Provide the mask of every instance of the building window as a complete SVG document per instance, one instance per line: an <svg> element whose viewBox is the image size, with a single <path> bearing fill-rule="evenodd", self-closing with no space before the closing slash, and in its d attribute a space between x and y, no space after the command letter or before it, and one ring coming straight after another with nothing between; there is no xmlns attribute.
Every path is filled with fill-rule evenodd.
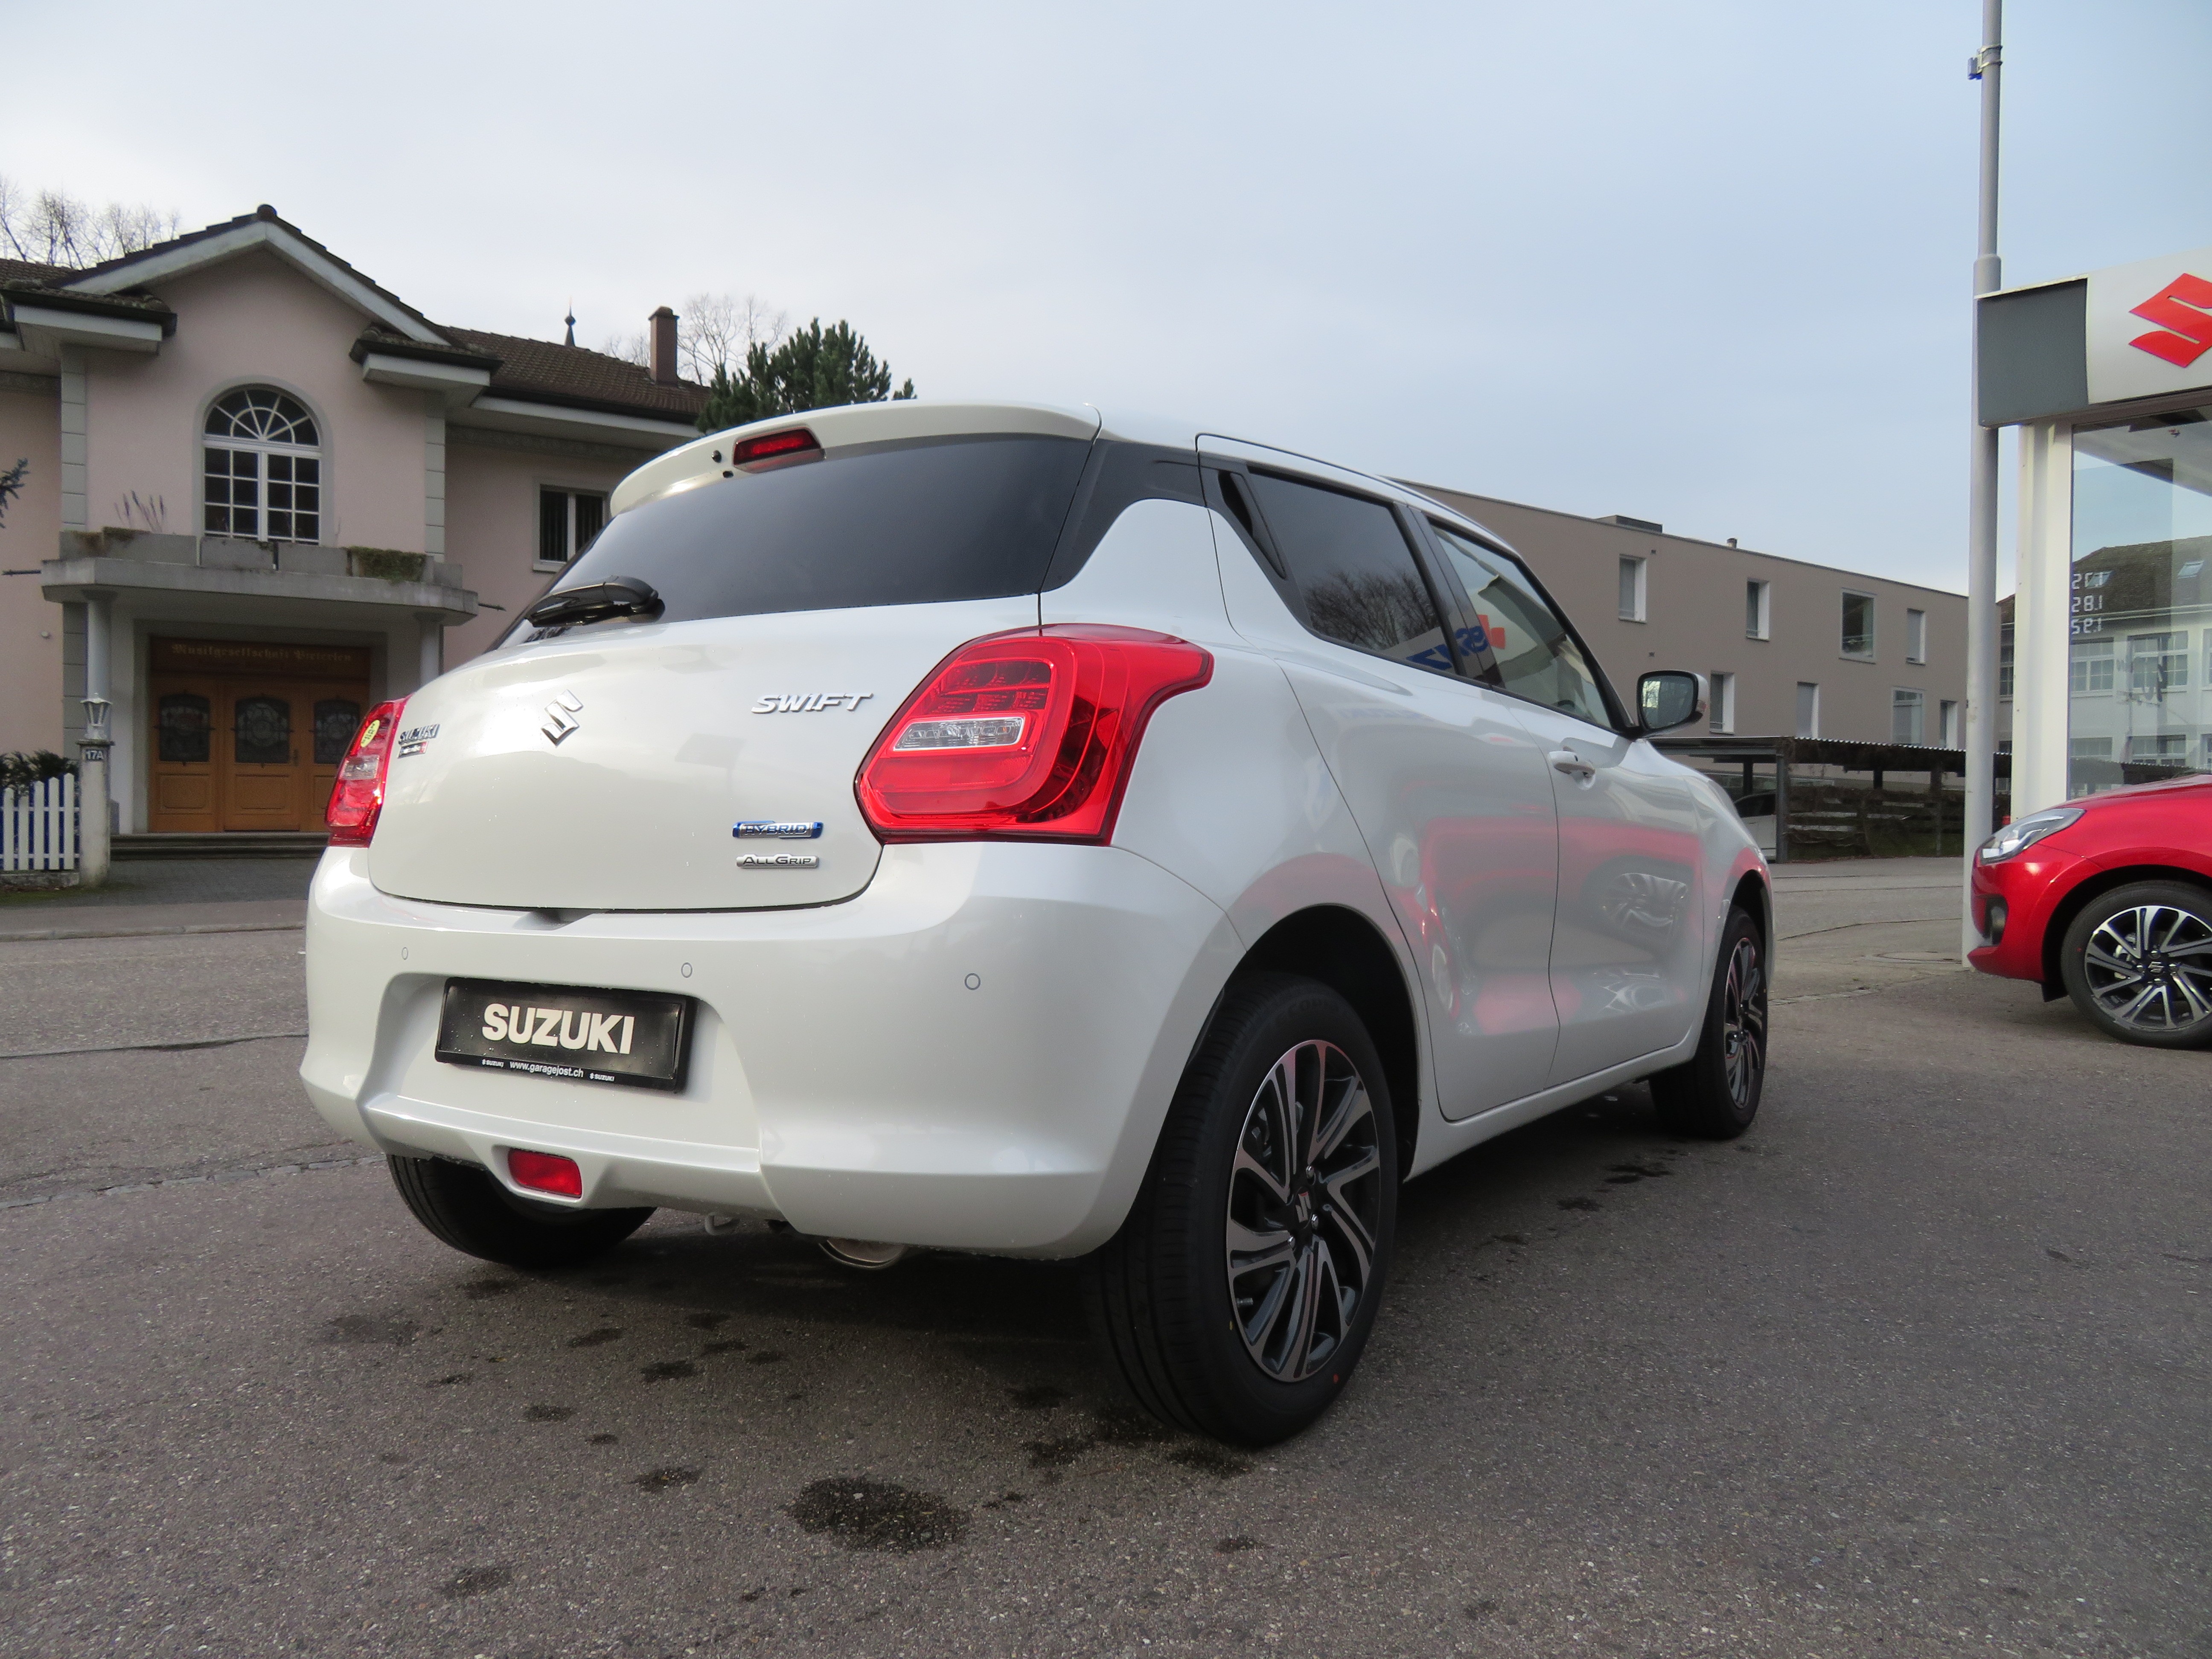
<svg viewBox="0 0 2212 1659"><path fill-rule="evenodd" d="M1646 620L1647 576L1648 559L1623 556L1619 562L1619 613L1620 619L1642 623Z"/></svg>
<svg viewBox="0 0 2212 1659"><path fill-rule="evenodd" d="M1894 689L1893 694L1893 722L1892 740L1894 744L1923 747L1925 738L1925 700L1923 691L1909 689Z"/></svg>
<svg viewBox="0 0 2212 1659"><path fill-rule="evenodd" d="M1715 733L1733 733L1735 728L1735 676L1733 672L1716 672L1710 675L1710 729Z"/></svg>
<svg viewBox="0 0 2212 1659"><path fill-rule="evenodd" d="M1796 736L1804 738L1817 738L1820 734L1820 686L1814 683L1798 683L1796 686Z"/></svg>
<svg viewBox="0 0 2212 1659"><path fill-rule="evenodd" d="M2188 685L2188 634L2185 630L2132 635L2128 640L2130 690L2136 702L2165 702L2168 690Z"/></svg>
<svg viewBox="0 0 2212 1659"><path fill-rule="evenodd" d="M2110 694L2114 689L2115 675L2114 642L2111 638L2075 641L2069 667L2069 690L2072 695Z"/></svg>
<svg viewBox="0 0 2212 1659"><path fill-rule="evenodd" d="M1923 610L1908 609L1906 612L1906 655L1908 662L1923 665L1927 660L1927 614Z"/></svg>
<svg viewBox="0 0 2212 1659"><path fill-rule="evenodd" d="M1939 705L1941 746L1956 750L1964 747L1960 723L1960 705L1956 701L1944 700Z"/></svg>
<svg viewBox="0 0 2212 1659"><path fill-rule="evenodd" d="M564 566L588 549L606 521L606 498L605 494L547 488L540 489L540 540L538 562L544 566Z"/></svg>
<svg viewBox="0 0 2212 1659"><path fill-rule="evenodd" d="M246 387L227 394L209 411L204 447L204 532L208 534L263 541L319 542L321 537L319 437L313 417L295 399L270 387Z"/></svg>
<svg viewBox="0 0 2212 1659"><path fill-rule="evenodd" d="M1771 582L1752 579L1746 583L1746 632L1748 638L1764 640L1771 638Z"/></svg>
<svg viewBox="0 0 2212 1659"><path fill-rule="evenodd" d="M2001 629L1998 678L1998 695L2001 699L2011 699L2014 694L2014 628L2008 624Z"/></svg>
<svg viewBox="0 0 2212 1659"><path fill-rule="evenodd" d="M1841 653L1847 657L1871 659L1875 656L1875 599L1870 595L1845 592L1842 597L1840 641Z"/></svg>

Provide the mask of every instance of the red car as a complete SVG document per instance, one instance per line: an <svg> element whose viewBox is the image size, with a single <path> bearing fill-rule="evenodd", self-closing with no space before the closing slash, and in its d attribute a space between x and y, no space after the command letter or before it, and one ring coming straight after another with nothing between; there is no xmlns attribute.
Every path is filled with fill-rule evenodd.
<svg viewBox="0 0 2212 1659"><path fill-rule="evenodd" d="M2212 776L2118 789L2021 817L1991 836L1976 853L1972 878L1974 922L1985 944L1968 953L1971 964L1984 973L2039 981L2049 1000L2065 994L2098 1026L2124 1042L2175 1048L2212 1045Z"/></svg>

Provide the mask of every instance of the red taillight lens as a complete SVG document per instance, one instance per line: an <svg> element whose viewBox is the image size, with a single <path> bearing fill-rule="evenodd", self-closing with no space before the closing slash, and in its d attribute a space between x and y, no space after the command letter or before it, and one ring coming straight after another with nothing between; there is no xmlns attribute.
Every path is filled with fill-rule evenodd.
<svg viewBox="0 0 2212 1659"><path fill-rule="evenodd" d="M339 767L325 813L331 846L367 846L372 839L383 800L387 770L404 699L380 704L369 711Z"/></svg>
<svg viewBox="0 0 2212 1659"><path fill-rule="evenodd" d="M769 461L787 459L820 453L821 446L811 430L802 428L769 434L739 441L732 446L730 464L734 467L754 466Z"/></svg>
<svg viewBox="0 0 2212 1659"><path fill-rule="evenodd" d="M512 1148L507 1154L510 1175L517 1186L566 1198L580 1198L582 1188L580 1168L573 1159L562 1156Z"/></svg>
<svg viewBox="0 0 2212 1659"><path fill-rule="evenodd" d="M880 838L888 842L959 839L1054 839L1108 842L1146 726L1161 702L1207 684L1213 663L1206 651L1172 636L1133 629L1088 624L1063 624L973 641L943 663L887 726L864 763L855 784L861 811Z"/></svg>

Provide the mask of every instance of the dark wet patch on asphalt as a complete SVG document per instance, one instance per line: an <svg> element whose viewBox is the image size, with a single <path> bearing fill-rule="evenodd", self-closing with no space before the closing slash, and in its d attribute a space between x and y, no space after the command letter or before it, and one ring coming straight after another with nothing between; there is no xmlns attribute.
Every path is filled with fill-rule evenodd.
<svg viewBox="0 0 2212 1659"><path fill-rule="evenodd" d="M463 1599L485 1594L505 1587L512 1583L513 1574L509 1568L493 1565L467 1569L457 1575L444 1586L441 1593L448 1599Z"/></svg>
<svg viewBox="0 0 2212 1659"><path fill-rule="evenodd" d="M1597 1211L1602 1207L1596 1200L1584 1196L1577 1195L1554 1200L1558 1208L1567 1211Z"/></svg>
<svg viewBox="0 0 2212 1659"><path fill-rule="evenodd" d="M1168 1461L1183 1468L1224 1480L1234 1478L1248 1473L1252 1466L1249 1461L1217 1445L1196 1444L1176 1449L1167 1454Z"/></svg>
<svg viewBox="0 0 2212 1659"><path fill-rule="evenodd" d="M471 1300L483 1300L506 1295L522 1288L525 1281L518 1279L485 1279L471 1281L463 1286L464 1296Z"/></svg>
<svg viewBox="0 0 2212 1659"><path fill-rule="evenodd" d="M726 1339L708 1343L702 1349L702 1356L710 1357L744 1350L748 1345L741 1340Z"/></svg>
<svg viewBox="0 0 2212 1659"><path fill-rule="evenodd" d="M617 1434L610 1432L594 1433L588 1437L588 1443L595 1445L612 1445L618 1443L619 1437Z"/></svg>
<svg viewBox="0 0 2212 1659"><path fill-rule="evenodd" d="M525 1420L535 1422L557 1422L568 1420L576 1415L576 1408L566 1406L549 1404L532 1404L526 1408L523 1413Z"/></svg>
<svg viewBox="0 0 2212 1659"><path fill-rule="evenodd" d="M723 1312L696 1311L686 1315L682 1322L688 1327L704 1331L712 1331L726 1322L730 1316Z"/></svg>
<svg viewBox="0 0 2212 1659"><path fill-rule="evenodd" d="M1220 1539L1214 1547L1214 1553L1218 1554L1231 1554L1253 1550L1259 1547L1257 1541L1247 1535L1237 1535Z"/></svg>
<svg viewBox="0 0 2212 1659"><path fill-rule="evenodd" d="M602 1327L568 1340L566 1346L571 1348L587 1348L603 1345L617 1340L624 1334L620 1328Z"/></svg>
<svg viewBox="0 0 2212 1659"><path fill-rule="evenodd" d="M1046 1410L1067 1403L1070 1396L1066 1389L1052 1383L1035 1383L1007 1389L1008 1396L1017 1407L1030 1410Z"/></svg>
<svg viewBox="0 0 2212 1659"><path fill-rule="evenodd" d="M647 1492L657 1492L688 1486L696 1482L701 1476L698 1468L678 1466L666 1466L647 1472L635 1478L633 1484Z"/></svg>
<svg viewBox="0 0 2212 1659"><path fill-rule="evenodd" d="M969 1515L941 1497L864 1478L847 1477L811 1482L787 1511L807 1534L829 1535L849 1549L906 1552L945 1547L957 1540L969 1521Z"/></svg>
<svg viewBox="0 0 2212 1659"><path fill-rule="evenodd" d="M1028 1494L1018 1491L1008 1490L996 1498L984 1502L979 1507L987 1510L998 1509L1008 1505L1026 1502Z"/></svg>
<svg viewBox="0 0 2212 1659"><path fill-rule="evenodd" d="M1025 1442L1023 1448L1028 1453L1028 1466L1032 1469L1050 1469L1062 1468L1073 1463L1097 1443L1095 1437L1088 1433L1053 1439L1038 1439Z"/></svg>
<svg viewBox="0 0 2212 1659"><path fill-rule="evenodd" d="M325 1322L323 1342L335 1346L403 1346L415 1339L423 1330L421 1325L404 1319L356 1314L338 1316Z"/></svg>
<svg viewBox="0 0 2212 1659"><path fill-rule="evenodd" d="M698 1367L693 1361L687 1359L676 1359L652 1364L640 1368L640 1375L648 1383L691 1377L698 1375Z"/></svg>
<svg viewBox="0 0 2212 1659"><path fill-rule="evenodd" d="M473 1373L458 1372L441 1376L424 1385L428 1387L446 1387L466 1384L473 1381Z"/></svg>
<svg viewBox="0 0 2212 1659"><path fill-rule="evenodd" d="M787 1357L782 1352L770 1349L748 1354L746 1363L753 1364L766 1364L781 1362Z"/></svg>

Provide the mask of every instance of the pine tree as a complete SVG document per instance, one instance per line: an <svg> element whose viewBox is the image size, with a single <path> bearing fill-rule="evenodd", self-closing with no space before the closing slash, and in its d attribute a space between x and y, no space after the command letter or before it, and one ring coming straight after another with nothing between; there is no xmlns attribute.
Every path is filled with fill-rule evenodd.
<svg viewBox="0 0 2212 1659"><path fill-rule="evenodd" d="M910 378L893 392L890 366L878 362L863 337L842 319L826 331L817 318L771 349L757 343L749 348L742 371L734 375L718 368L697 427L709 432L783 415L851 404L912 398L916 395Z"/></svg>

